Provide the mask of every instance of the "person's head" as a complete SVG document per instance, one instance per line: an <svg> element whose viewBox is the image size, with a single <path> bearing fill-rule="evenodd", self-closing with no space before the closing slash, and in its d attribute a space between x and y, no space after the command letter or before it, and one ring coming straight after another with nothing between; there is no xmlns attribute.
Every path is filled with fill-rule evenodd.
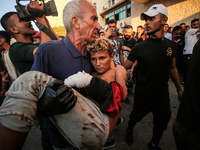
<svg viewBox="0 0 200 150"><path fill-rule="evenodd" d="M87 48L90 54L91 60L92 65L97 72L97 73L102 74L111 69L110 65L113 60L114 56L113 52L112 45L109 39L103 38L98 38L93 42L88 45Z"/></svg>
<svg viewBox="0 0 200 150"><path fill-rule="evenodd" d="M191 22L191 28L196 29L199 27L199 19L193 19Z"/></svg>
<svg viewBox="0 0 200 150"><path fill-rule="evenodd" d="M40 43L41 41L41 39L40 32L37 32L36 34L32 36L33 40L33 44Z"/></svg>
<svg viewBox="0 0 200 150"><path fill-rule="evenodd" d="M99 31L99 37L101 38L105 36L105 34L102 30L100 33Z"/></svg>
<svg viewBox="0 0 200 150"><path fill-rule="evenodd" d="M182 27L182 28L181 32L184 33L185 32L186 24L184 23L182 23L178 26Z"/></svg>
<svg viewBox="0 0 200 150"><path fill-rule="evenodd" d="M164 31L166 34L167 30L168 32L169 26L168 24L164 24Z"/></svg>
<svg viewBox="0 0 200 150"><path fill-rule="evenodd" d="M16 38L16 36L20 34L21 35L25 35L23 36L29 35L30 37L36 33L33 28L30 21L21 21L18 16L16 12L9 12L5 14L4 14L2 18L1 19L1 24L4 29L11 35Z"/></svg>
<svg viewBox="0 0 200 150"><path fill-rule="evenodd" d="M58 36L58 40L61 40L65 38L64 36Z"/></svg>
<svg viewBox="0 0 200 150"><path fill-rule="evenodd" d="M10 45L10 42L11 38L10 34L9 34L5 31L0 31L0 47L1 47L6 43Z"/></svg>
<svg viewBox="0 0 200 150"><path fill-rule="evenodd" d="M190 28L189 24L188 26L187 24L186 27L185 32L187 32Z"/></svg>
<svg viewBox="0 0 200 150"><path fill-rule="evenodd" d="M131 25L127 25L124 29L124 36L125 40L130 40L132 38L133 34L133 27Z"/></svg>
<svg viewBox="0 0 200 150"><path fill-rule="evenodd" d="M182 27L180 26L176 26L173 28L173 32L176 36L177 35L181 33Z"/></svg>
<svg viewBox="0 0 200 150"><path fill-rule="evenodd" d="M173 27L169 27L168 31L166 32L171 33L173 32Z"/></svg>
<svg viewBox="0 0 200 150"><path fill-rule="evenodd" d="M98 32L101 28L99 22L98 23L98 18L96 10L87 0L73 0L68 2L63 11L63 22L68 35L71 33L75 34L81 37L82 39L82 41L91 42L95 40L97 36Z"/></svg>
<svg viewBox="0 0 200 150"><path fill-rule="evenodd" d="M144 32L144 27L140 25L137 27L137 34L140 35Z"/></svg>
<svg viewBox="0 0 200 150"><path fill-rule="evenodd" d="M147 32L147 34L152 35L159 34L159 36L163 34L163 29L164 23L165 25L168 19L168 11L166 7L164 5L160 4L156 4L152 6L147 10L149 11L142 13L140 17L141 17L141 20L145 20L145 24Z"/></svg>
<svg viewBox="0 0 200 150"><path fill-rule="evenodd" d="M108 29L112 30L110 31L117 30L117 26L116 28L117 23L116 20L112 19L108 21Z"/></svg>

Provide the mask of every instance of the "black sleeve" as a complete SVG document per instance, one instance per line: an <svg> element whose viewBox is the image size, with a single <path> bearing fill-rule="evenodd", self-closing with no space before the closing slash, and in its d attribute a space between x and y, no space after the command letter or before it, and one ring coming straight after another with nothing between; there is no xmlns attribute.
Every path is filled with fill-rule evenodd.
<svg viewBox="0 0 200 150"><path fill-rule="evenodd" d="M90 87L87 88L88 95L93 99L99 103L100 105L106 102L109 102L111 105L113 93L112 92L112 85L101 79L97 77L93 77L90 83Z"/></svg>
<svg viewBox="0 0 200 150"><path fill-rule="evenodd" d="M136 58L136 54L137 50L135 46L134 46L130 52L128 58L127 59L133 62L135 62Z"/></svg>

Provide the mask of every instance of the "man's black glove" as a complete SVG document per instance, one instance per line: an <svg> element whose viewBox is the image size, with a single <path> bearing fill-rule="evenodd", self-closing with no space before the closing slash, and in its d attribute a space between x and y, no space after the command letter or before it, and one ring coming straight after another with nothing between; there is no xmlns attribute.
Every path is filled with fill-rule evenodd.
<svg viewBox="0 0 200 150"><path fill-rule="evenodd" d="M64 82L60 80L54 80L51 84L47 86L42 96L38 101L38 106L39 112L45 116L49 116L56 115L68 112L75 105L77 98L74 94L73 90L69 87L65 85L64 86Z"/></svg>

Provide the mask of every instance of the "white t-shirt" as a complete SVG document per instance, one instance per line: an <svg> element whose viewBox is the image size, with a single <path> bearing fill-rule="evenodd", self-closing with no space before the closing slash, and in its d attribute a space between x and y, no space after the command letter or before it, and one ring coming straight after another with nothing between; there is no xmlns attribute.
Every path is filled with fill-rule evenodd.
<svg viewBox="0 0 200 150"><path fill-rule="evenodd" d="M194 45L195 45L198 40L198 37L197 37L200 33L200 32L196 33L196 32L199 28L195 29L190 29L186 32L185 37L185 46L183 51L183 55L190 54L194 53L193 52Z"/></svg>
<svg viewBox="0 0 200 150"><path fill-rule="evenodd" d="M167 32L164 36L166 38L170 40L172 40L172 34Z"/></svg>
<svg viewBox="0 0 200 150"><path fill-rule="evenodd" d="M17 76L16 70L11 61L8 53L10 52L7 53L4 53L4 59L6 64L5 65L6 68L10 77L11 81L12 84L16 78L17 80L18 74Z"/></svg>

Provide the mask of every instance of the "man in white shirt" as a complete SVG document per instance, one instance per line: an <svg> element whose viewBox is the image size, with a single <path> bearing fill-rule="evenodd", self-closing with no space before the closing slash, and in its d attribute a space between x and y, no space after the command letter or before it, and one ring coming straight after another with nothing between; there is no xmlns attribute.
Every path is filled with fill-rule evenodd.
<svg viewBox="0 0 200 150"><path fill-rule="evenodd" d="M183 55L184 61L186 68L186 73L184 78L182 82L183 85L185 80L185 79L189 65L191 56L192 56L194 46L197 42L199 38L198 35L199 37L200 32L199 23L199 19L193 19L191 22L191 29L188 30L185 35L185 46L183 51Z"/></svg>

